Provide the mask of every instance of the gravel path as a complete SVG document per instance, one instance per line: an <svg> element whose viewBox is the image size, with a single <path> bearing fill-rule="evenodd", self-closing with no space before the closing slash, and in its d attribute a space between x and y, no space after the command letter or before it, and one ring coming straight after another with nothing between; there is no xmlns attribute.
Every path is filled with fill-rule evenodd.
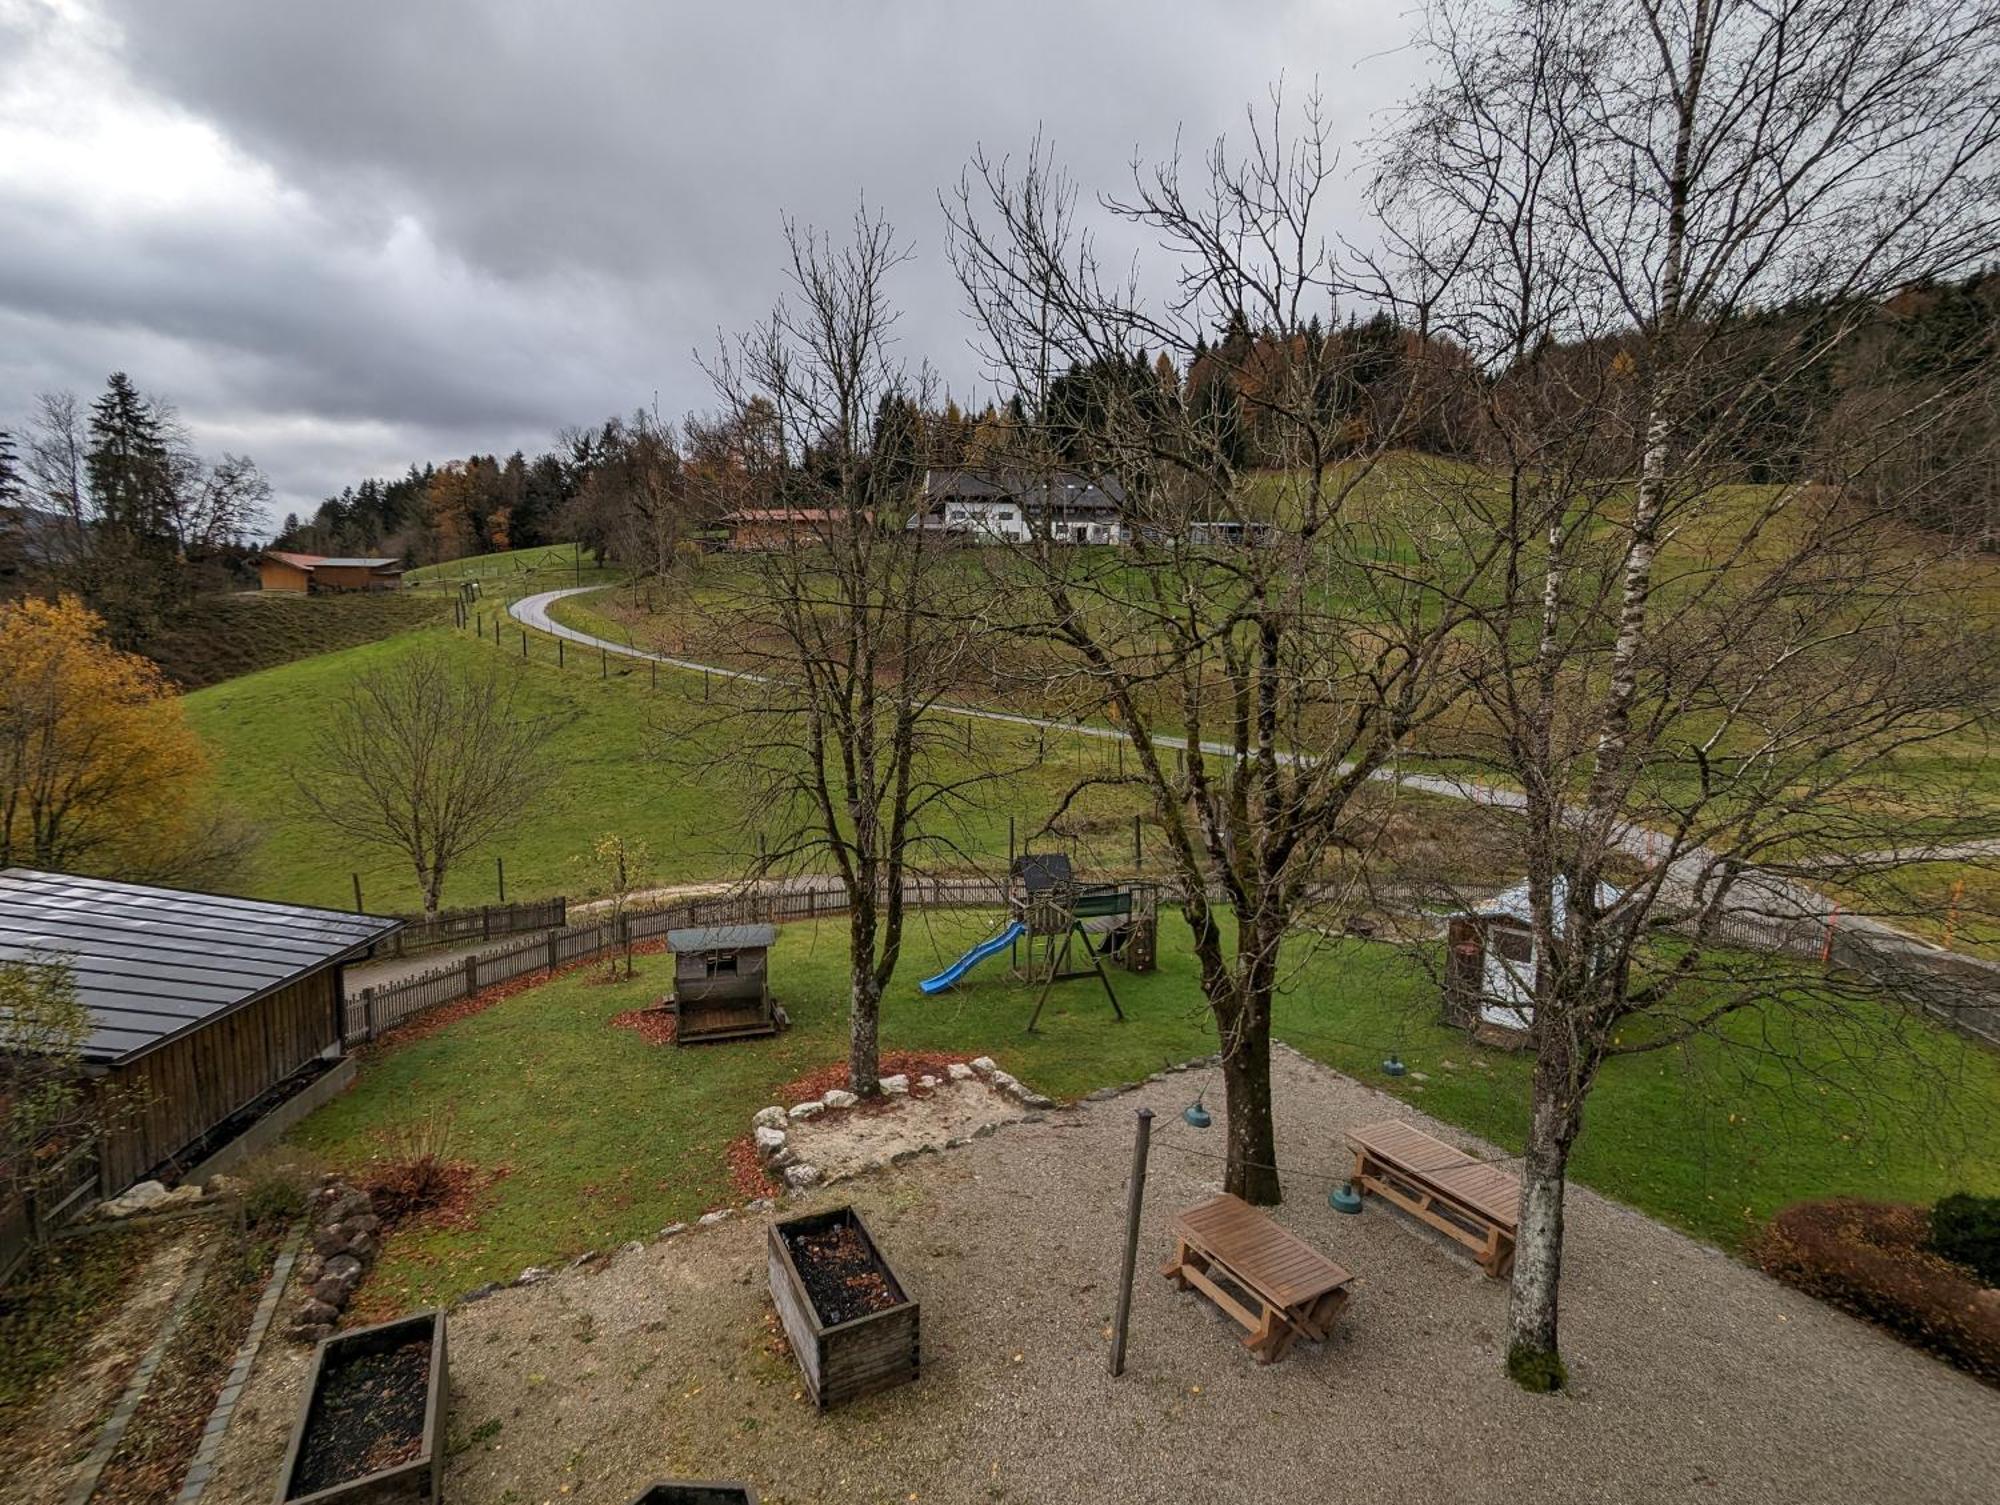
<svg viewBox="0 0 2000 1505"><path fill-rule="evenodd" d="M836 1188L820 1200L857 1203L923 1306L921 1382L819 1418L768 1325L761 1218L741 1217L457 1309L450 1329L457 1452L446 1485L452 1502L624 1501L655 1475L750 1478L770 1505L810 1502L1155 1502L1177 1500L1616 1502L1731 1501L1990 1502L2000 1472L2000 1394L1623 1207L1573 1190L1564 1333L1575 1389L1554 1399L1521 1394L1499 1372L1505 1293L1455 1251L1375 1201L1358 1219L1330 1212L1319 1185L1295 1175L1281 1220L1358 1273L1358 1291L1327 1346L1297 1345L1280 1365L1259 1370L1211 1308L1158 1278L1172 1212L1214 1189L1222 1128L1197 1135L1177 1118L1197 1079L1182 1075L1104 1103L1064 1111ZM1373 1090L1282 1051L1275 1064L1284 1162L1337 1171L1340 1128L1405 1110ZM294 1351L259 1365L209 1501L268 1501L304 1364ZM1133 1106L1159 1112L1127 1374L1114 1382L1103 1371Z"/></svg>

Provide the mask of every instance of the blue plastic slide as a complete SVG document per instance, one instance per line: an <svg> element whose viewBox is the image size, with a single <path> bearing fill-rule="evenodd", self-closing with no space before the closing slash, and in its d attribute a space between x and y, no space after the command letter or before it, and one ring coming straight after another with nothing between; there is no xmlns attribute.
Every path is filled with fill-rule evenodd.
<svg viewBox="0 0 2000 1505"><path fill-rule="evenodd" d="M920 990L926 995L935 994L953 985L968 971L986 958L1007 947L1025 933L1025 926L1016 920L998 935L975 946L957 961L940 973L919 983Z"/></svg>

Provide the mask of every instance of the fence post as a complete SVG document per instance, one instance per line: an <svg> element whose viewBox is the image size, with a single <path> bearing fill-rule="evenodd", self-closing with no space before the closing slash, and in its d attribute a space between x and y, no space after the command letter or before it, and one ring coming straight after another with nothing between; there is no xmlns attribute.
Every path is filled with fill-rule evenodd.
<svg viewBox="0 0 2000 1505"><path fill-rule="evenodd" d="M466 956L463 966L466 993L469 995L478 992L478 956L475 954Z"/></svg>
<svg viewBox="0 0 2000 1505"><path fill-rule="evenodd" d="M552 931L549 936L547 944L548 957L547 964L548 971L552 974L558 966L558 940L556 931Z"/></svg>
<svg viewBox="0 0 2000 1505"><path fill-rule="evenodd" d="M496 855L496 868L498 887L498 895L499 901L503 906L506 902L504 866L504 857Z"/></svg>
<svg viewBox="0 0 2000 1505"><path fill-rule="evenodd" d="M565 653L564 640L558 636L557 640L558 652L558 665L559 669L565 667L566 657Z"/></svg>
<svg viewBox="0 0 2000 1505"><path fill-rule="evenodd" d="M364 912L361 881L358 872L351 873L352 879L356 913Z"/></svg>
<svg viewBox="0 0 2000 1505"><path fill-rule="evenodd" d="M491 940L491 930L492 906L482 904L481 908L482 930L482 940Z"/></svg>
<svg viewBox="0 0 2000 1505"><path fill-rule="evenodd" d="M601 672L601 679L608 679L608 650L600 648Z"/></svg>
<svg viewBox="0 0 2000 1505"><path fill-rule="evenodd" d="M362 996L365 1031L365 1038L372 1041L377 1033L376 1012L376 992L372 986L364 988Z"/></svg>

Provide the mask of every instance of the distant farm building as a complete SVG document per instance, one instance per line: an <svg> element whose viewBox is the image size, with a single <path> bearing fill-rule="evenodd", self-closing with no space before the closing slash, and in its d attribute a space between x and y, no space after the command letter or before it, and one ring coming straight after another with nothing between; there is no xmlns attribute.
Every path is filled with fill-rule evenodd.
<svg viewBox="0 0 2000 1505"><path fill-rule="evenodd" d="M296 594L395 590L402 588L404 568L400 559L327 557L284 551L264 551L259 560L261 588L265 591Z"/></svg>
<svg viewBox="0 0 2000 1505"><path fill-rule="evenodd" d="M718 525L727 530L724 546L730 552L767 552L813 544L847 523L848 513L837 509L807 508L741 509L718 518ZM872 513L863 513L864 519L872 522Z"/></svg>
<svg viewBox="0 0 2000 1505"><path fill-rule="evenodd" d="M1122 488L1110 478L1093 478L1074 471L1040 477L990 468L933 469L926 473L923 509L908 526L976 539L1024 542L1042 528L1054 542L1116 545L1130 542Z"/></svg>
<svg viewBox="0 0 2000 1505"><path fill-rule="evenodd" d="M198 1167L260 1124L275 1133L270 1114L287 1123L346 1079L333 1074L344 1058L342 965L400 927L398 920L12 868L0 872L0 960L66 964L90 1028L80 1047L84 1071L104 1106L104 1128L76 1192L109 1197L148 1177L169 1177ZM0 1207L0 1246L6 1241L11 1209Z"/></svg>

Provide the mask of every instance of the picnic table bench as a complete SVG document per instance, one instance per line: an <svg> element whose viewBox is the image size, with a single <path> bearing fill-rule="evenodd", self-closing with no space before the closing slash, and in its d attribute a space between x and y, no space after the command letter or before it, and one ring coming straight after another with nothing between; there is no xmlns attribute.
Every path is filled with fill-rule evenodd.
<svg viewBox="0 0 2000 1505"><path fill-rule="evenodd" d="M1233 1194L1222 1193L1183 1212L1175 1219L1176 1251L1160 1271L1182 1290L1197 1288L1248 1331L1241 1340L1263 1365L1278 1360L1298 1335L1322 1342L1347 1299L1351 1274Z"/></svg>
<svg viewBox="0 0 2000 1505"><path fill-rule="evenodd" d="M1346 1138L1355 1155L1353 1181L1357 1191L1377 1193L1471 1250L1489 1277L1504 1278L1514 1260L1520 1198L1519 1177L1458 1150L1407 1122L1389 1121L1349 1131Z"/></svg>

